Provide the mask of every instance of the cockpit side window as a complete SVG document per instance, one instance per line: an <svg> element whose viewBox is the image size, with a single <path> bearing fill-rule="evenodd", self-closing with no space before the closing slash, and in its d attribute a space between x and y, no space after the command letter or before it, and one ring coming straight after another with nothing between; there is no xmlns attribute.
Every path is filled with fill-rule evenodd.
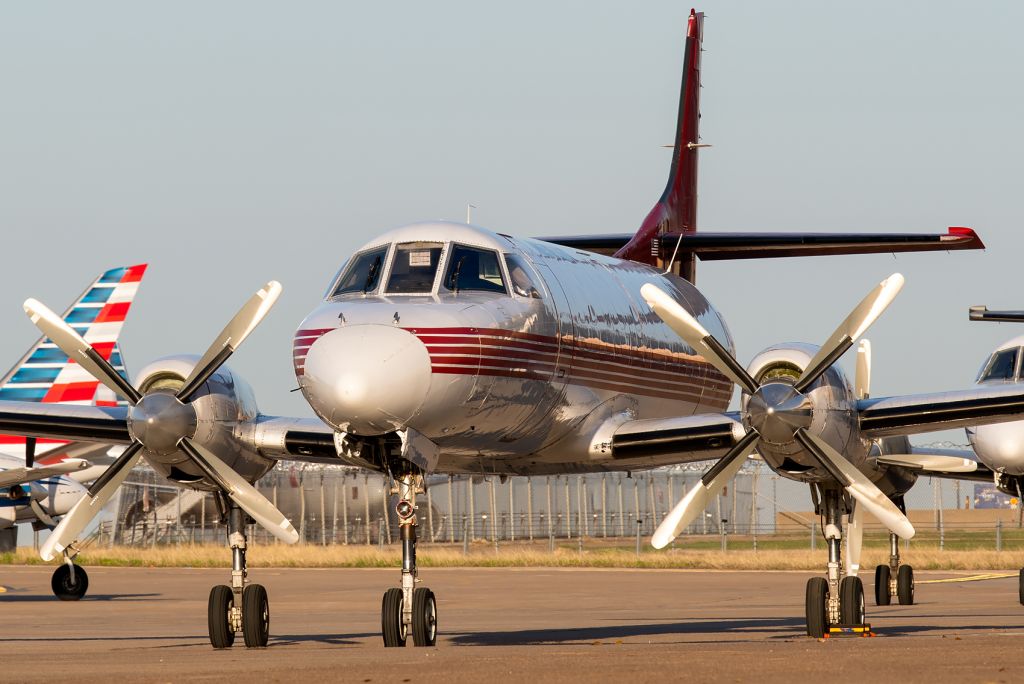
<svg viewBox="0 0 1024 684"><path fill-rule="evenodd" d="M1017 363L1019 352L1019 348L1013 348L998 351L993 354L979 377L979 382L1004 380L1011 381L1015 378Z"/></svg>
<svg viewBox="0 0 1024 684"><path fill-rule="evenodd" d="M483 291L505 293L507 292L501 270L497 253L491 250L482 249L453 244L444 281L445 287L453 292L466 291Z"/></svg>
<svg viewBox="0 0 1024 684"><path fill-rule="evenodd" d="M376 290L386 259L388 246L383 246L356 255L351 261L340 281L334 291L332 296L353 293L368 293Z"/></svg>
<svg viewBox="0 0 1024 684"><path fill-rule="evenodd" d="M442 243L416 242L397 245L386 289L387 294L415 293L420 294L431 294L442 251Z"/></svg>
<svg viewBox="0 0 1024 684"><path fill-rule="evenodd" d="M541 290L537 285L535 273L522 256L515 254L504 254L513 292L518 296L538 299L542 298Z"/></svg>

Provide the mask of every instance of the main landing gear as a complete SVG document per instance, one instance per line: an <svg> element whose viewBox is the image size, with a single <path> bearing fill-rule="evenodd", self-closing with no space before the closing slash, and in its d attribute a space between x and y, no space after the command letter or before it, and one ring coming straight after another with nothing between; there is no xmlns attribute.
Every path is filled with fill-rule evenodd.
<svg viewBox="0 0 1024 684"><path fill-rule="evenodd" d="M908 565L901 565L899 552L898 537L890 532L890 548L889 565L876 565L875 576L875 597L876 605L890 605L893 594L896 596L900 605L912 605L914 601L914 583L913 568Z"/></svg>
<svg viewBox="0 0 1024 684"><path fill-rule="evenodd" d="M85 569L73 563L74 553L69 553L69 549L64 550L64 563L55 570L51 578L51 587L55 596L62 601L78 601L87 593L89 582Z"/></svg>
<svg viewBox="0 0 1024 684"><path fill-rule="evenodd" d="M394 479L399 499L396 509L398 515L403 556L401 588L391 588L384 593L382 604L382 634L385 647L404 647L410 632L415 646L435 646L437 633L437 613L435 596L428 588L414 586L419 582L416 561L416 532L417 524L415 495L425 491L422 474L407 470Z"/></svg>
<svg viewBox="0 0 1024 684"><path fill-rule="evenodd" d="M221 585L214 586L210 592L208 608L208 625L210 642L215 649L231 648L238 632L242 632L246 648L262 648L267 646L269 635L269 604L266 589L260 584L248 583L246 564L247 539L245 533L245 513L225 497L221 497L222 508L227 508L228 540L232 553L231 586Z"/></svg>
<svg viewBox="0 0 1024 684"><path fill-rule="evenodd" d="M822 494L819 510L824 509L824 533L828 546L827 578L817 577L811 578L807 583L805 605L807 633L810 637L821 638L828 634L831 626L858 627L865 624L865 603L862 580L856 576L845 576L841 561L841 516L845 509L842 493L837 489L826 489Z"/></svg>

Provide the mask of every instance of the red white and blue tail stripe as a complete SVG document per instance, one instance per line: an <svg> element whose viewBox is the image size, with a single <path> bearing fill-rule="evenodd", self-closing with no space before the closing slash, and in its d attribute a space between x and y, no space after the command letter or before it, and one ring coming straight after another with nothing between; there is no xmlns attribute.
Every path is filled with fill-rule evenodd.
<svg viewBox="0 0 1024 684"><path fill-rule="evenodd" d="M0 400L33 401L48 403L93 404L113 406L119 404L118 399L48 339L40 338L9 372L0 379ZM146 268L146 263L112 269L101 274L63 315L64 320L80 333L117 371L127 378L124 362L117 340ZM0 436L0 444L24 444L24 437Z"/></svg>

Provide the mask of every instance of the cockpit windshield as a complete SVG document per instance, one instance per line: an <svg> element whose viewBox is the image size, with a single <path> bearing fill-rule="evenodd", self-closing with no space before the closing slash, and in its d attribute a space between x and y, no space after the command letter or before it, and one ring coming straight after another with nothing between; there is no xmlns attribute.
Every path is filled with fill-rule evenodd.
<svg viewBox="0 0 1024 684"><path fill-rule="evenodd" d="M1014 381L1020 348L1012 348L998 351L993 354L990 358L979 377L979 382L994 381Z"/></svg>
<svg viewBox="0 0 1024 684"><path fill-rule="evenodd" d="M497 254L495 251L453 244L443 285L452 292L467 291L482 291L507 293Z"/></svg>
<svg viewBox="0 0 1024 684"><path fill-rule="evenodd" d="M540 299L542 296L531 267L522 256L514 254L506 254L505 259L513 291L517 296Z"/></svg>
<svg viewBox="0 0 1024 684"><path fill-rule="evenodd" d="M424 294L432 292L435 278L442 250L442 244L429 242L402 243L397 246L386 289L388 294L409 293L420 293Z"/></svg>
<svg viewBox="0 0 1024 684"><path fill-rule="evenodd" d="M387 256L388 246L383 246L356 255L347 267L332 296L336 296L350 293L369 293L376 289Z"/></svg>

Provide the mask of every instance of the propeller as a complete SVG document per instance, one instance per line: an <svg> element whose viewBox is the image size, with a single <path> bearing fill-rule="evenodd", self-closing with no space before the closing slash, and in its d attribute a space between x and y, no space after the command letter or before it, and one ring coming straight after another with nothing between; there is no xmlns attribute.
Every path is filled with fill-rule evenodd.
<svg viewBox="0 0 1024 684"><path fill-rule="evenodd" d="M160 390L143 395L123 378L100 354L60 317L35 299L26 300L24 308L34 324L60 348L99 381L127 400L130 405L128 423L133 442L90 487L88 493L62 520L40 549L43 560L50 560L74 542L97 513L110 499L142 456L142 449L165 456L181 450L213 482L223 489L227 496L258 523L287 544L296 542L299 536L287 518L252 485L214 454L191 439L197 425L197 416L190 402L202 386L234 352L267 314L281 293L281 284L271 280L247 301L206 351L175 395Z"/></svg>
<svg viewBox="0 0 1024 684"><path fill-rule="evenodd" d="M820 348L793 385L775 380L759 385L731 354L688 312L672 297L652 283L642 285L641 294L652 310L689 345L712 365L738 385L749 395L744 422L748 429L747 435L705 473L700 484L694 487L660 524L651 540L654 548L662 548L673 540L739 470L745 457L755 448L761 436L775 442L798 440L863 508L871 512L891 530L903 538L911 538L915 532L909 521L873 483L826 442L808 432L812 418L812 402L804 393L856 342L888 307L904 284L904 278L897 273L879 283L853 310Z"/></svg>
<svg viewBox="0 0 1024 684"><path fill-rule="evenodd" d="M37 443L37 439L34 437L27 437L26 440L25 463L27 468L33 468Z"/></svg>
<svg viewBox="0 0 1024 684"><path fill-rule="evenodd" d="M855 382L855 395L857 399L867 399L870 395L871 363L871 345L869 339L863 339L858 344L856 365Z"/></svg>
<svg viewBox="0 0 1024 684"><path fill-rule="evenodd" d="M861 555L863 544L864 527L859 505L855 502L848 517L846 540L847 544L847 552L845 557L846 575L855 576L859 573Z"/></svg>

